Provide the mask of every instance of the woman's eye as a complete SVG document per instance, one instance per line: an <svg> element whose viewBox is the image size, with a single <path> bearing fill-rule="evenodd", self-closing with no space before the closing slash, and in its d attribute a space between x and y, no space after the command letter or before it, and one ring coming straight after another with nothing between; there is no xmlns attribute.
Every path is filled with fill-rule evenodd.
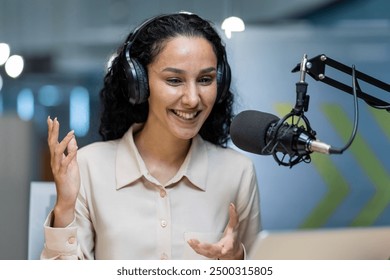
<svg viewBox="0 0 390 280"><path fill-rule="evenodd" d="M169 78L168 80L167 78L167 83L171 85L179 85L181 82L181 80L177 78Z"/></svg>
<svg viewBox="0 0 390 280"><path fill-rule="evenodd" d="M204 85L208 85L212 83L213 82L213 78L209 76L204 76L206 77L201 77L199 80L200 83Z"/></svg>

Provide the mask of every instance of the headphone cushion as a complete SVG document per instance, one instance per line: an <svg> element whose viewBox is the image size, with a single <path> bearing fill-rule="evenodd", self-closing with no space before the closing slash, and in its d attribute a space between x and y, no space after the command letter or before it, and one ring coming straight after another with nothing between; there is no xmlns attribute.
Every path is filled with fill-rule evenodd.
<svg viewBox="0 0 390 280"><path fill-rule="evenodd" d="M129 102L134 105L139 104L146 102L149 96L149 91L148 80L146 71L142 65L135 59L131 59L128 62L128 66L129 68L127 72L128 86L129 98Z"/></svg>
<svg viewBox="0 0 390 280"><path fill-rule="evenodd" d="M220 103L225 99L230 87L231 79L231 70L229 65L225 60L217 66L217 86L218 84L217 91L217 102Z"/></svg>

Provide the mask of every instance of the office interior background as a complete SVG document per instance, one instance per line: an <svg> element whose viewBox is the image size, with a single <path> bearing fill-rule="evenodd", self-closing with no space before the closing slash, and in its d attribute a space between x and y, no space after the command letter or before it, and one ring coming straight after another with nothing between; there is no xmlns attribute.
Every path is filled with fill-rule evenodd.
<svg viewBox="0 0 390 280"><path fill-rule="evenodd" d="M0 42L10 45L10 55L20 55L24 62L23 72L16 78L8 77L4 63L0 68L0 259L27 259L29 213L30 181L51 181L46 125L46 116L57 117L61 124L61 138L71 129L75 130L80 148L99 139L99 92L109 58L130 31L147 18L162 13L168 13L184 10L195 13L214 22L225 42L233 75L232 88L236 95L236 112L252 109L267 112L282 117L291 111L295 103L295 84L299 79L299 73L292 73L292 69L300 63L304 53L310 58L323 54L339 62L387 83L390 81L390 2L385 0L239 0L185 0L70 0L66 1L38 0L31 1L15 0L0 0ZM291 168L279 166L272 156L263 156L243 152L253 159L256 166L261 197L262 225L266 230L290 230L316 228L390 226L390 113L385 110L374 109L359 98L359 123L357 135L350 148L341 155L312 154L312 163L301 163ZM320 140L336 147L344 146L351 132L354 116L353 99L351 95L306 76L310 98L309 109L305 114ZM232 33L231 38L227 37L221 27L223 20L231 16L241 17L245 24L245 31ZM362 82L362 90L390 103L390 93ZM351 86L351 76L330 70L325 73Z"/></svg>

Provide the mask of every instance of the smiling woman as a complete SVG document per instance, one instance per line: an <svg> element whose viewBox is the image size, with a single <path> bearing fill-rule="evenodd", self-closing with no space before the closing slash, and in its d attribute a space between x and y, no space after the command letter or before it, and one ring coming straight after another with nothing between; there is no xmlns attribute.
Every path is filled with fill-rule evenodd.
<svg viewBox="0 0 390 280"><path fill-rule="evenodd" d="M159 137L163 139L176 138L166 142L169 146L169 143L182 142L185 146L189 147L188 139L190 139L197 135L200 129L212 110L214 104L217 96L217 84L216 77L217 59L211 44L206 39L195 37L176 37L168 42L165 47L161 52L158 59L154 61L147 67L148 71L150 93L149 102L149 113L147 122L145 124L146 131L154 131L159 133ZM136 141L140 141L142 137L142 131L136 136ZM173 148L160 146L163 149L170 150ZM184 157L178 161L183 161Z"/></svg>
<svg viewBox="0 0 390 280"><path fill-rule="evenodd" d="M118 51L105 78L101 96L103 108L100 129L103 141L91 144L78 150L74 131L69 132L65 138L59 141L59 120L48 118L48 140L51 156L51 165L57 192L56 204L45 223L45 243L41 258L67 259L244 259L246 250L251 247L260 229L260 209L256 174L251 160L227 146L232 115L233 95L230 89L230 70L224 47L218 34L209 22L196 15L184 13L157 16L148 20L130 34Z"/></svg>

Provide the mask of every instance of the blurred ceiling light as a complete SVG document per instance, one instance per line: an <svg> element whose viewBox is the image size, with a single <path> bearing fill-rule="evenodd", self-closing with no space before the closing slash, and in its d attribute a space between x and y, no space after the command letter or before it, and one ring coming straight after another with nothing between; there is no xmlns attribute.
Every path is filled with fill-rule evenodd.
<svg viewBox="0 0 390 280"><path fill-rule="evenodd" d="M89 93L87 89L83 87L78 86L71 90L70 97L70 101L69 105L70 111L69 110L70 124L70 128L75 131L76 136L83 137L88 133L90 125L90 102Z"/></svg>
<svg viewBox="0 0 390 280"><path fill-rule="evenodd" d="M21 120L28 121L32 119L34 115L34 97L33 93L31 89L26 88L22 90L21 90L17 97L17 112Z"/></svg>
<svg viewBox="0 0 390 280"><path fill-rule="evenodd" d="M242 19L241 18L232 16L233 17L229 17L224 20L221 27L225 32L226 36L230 39L232 35L232 32L241 32L245 30L245 25Z"/></svg>
<svg viewBox="0 0 390 280"><path fill-rule="evenodd" d="M10 53L10 48L8 44L4 43L0 43L0 65L2 65L6 62L9 57Z"/></svg>
<svg viewBox="0 0 390 280"><path fill-rule="evenodd" d="M9 57L5 65L5 70L8 75L13 78L17 78L22 72L24 67L24 61L22 57L18 55L14 55L10 57Z"/></svg>
<svg viewBox="0 0 390 280"><path fill-rule="evenodd" d="M38 99L41 104L48 107L55 106L59 106L57 105L61 104L63 98L59 89L57 86L49 85L44 85L39 89L38 94Z"/></svg>

